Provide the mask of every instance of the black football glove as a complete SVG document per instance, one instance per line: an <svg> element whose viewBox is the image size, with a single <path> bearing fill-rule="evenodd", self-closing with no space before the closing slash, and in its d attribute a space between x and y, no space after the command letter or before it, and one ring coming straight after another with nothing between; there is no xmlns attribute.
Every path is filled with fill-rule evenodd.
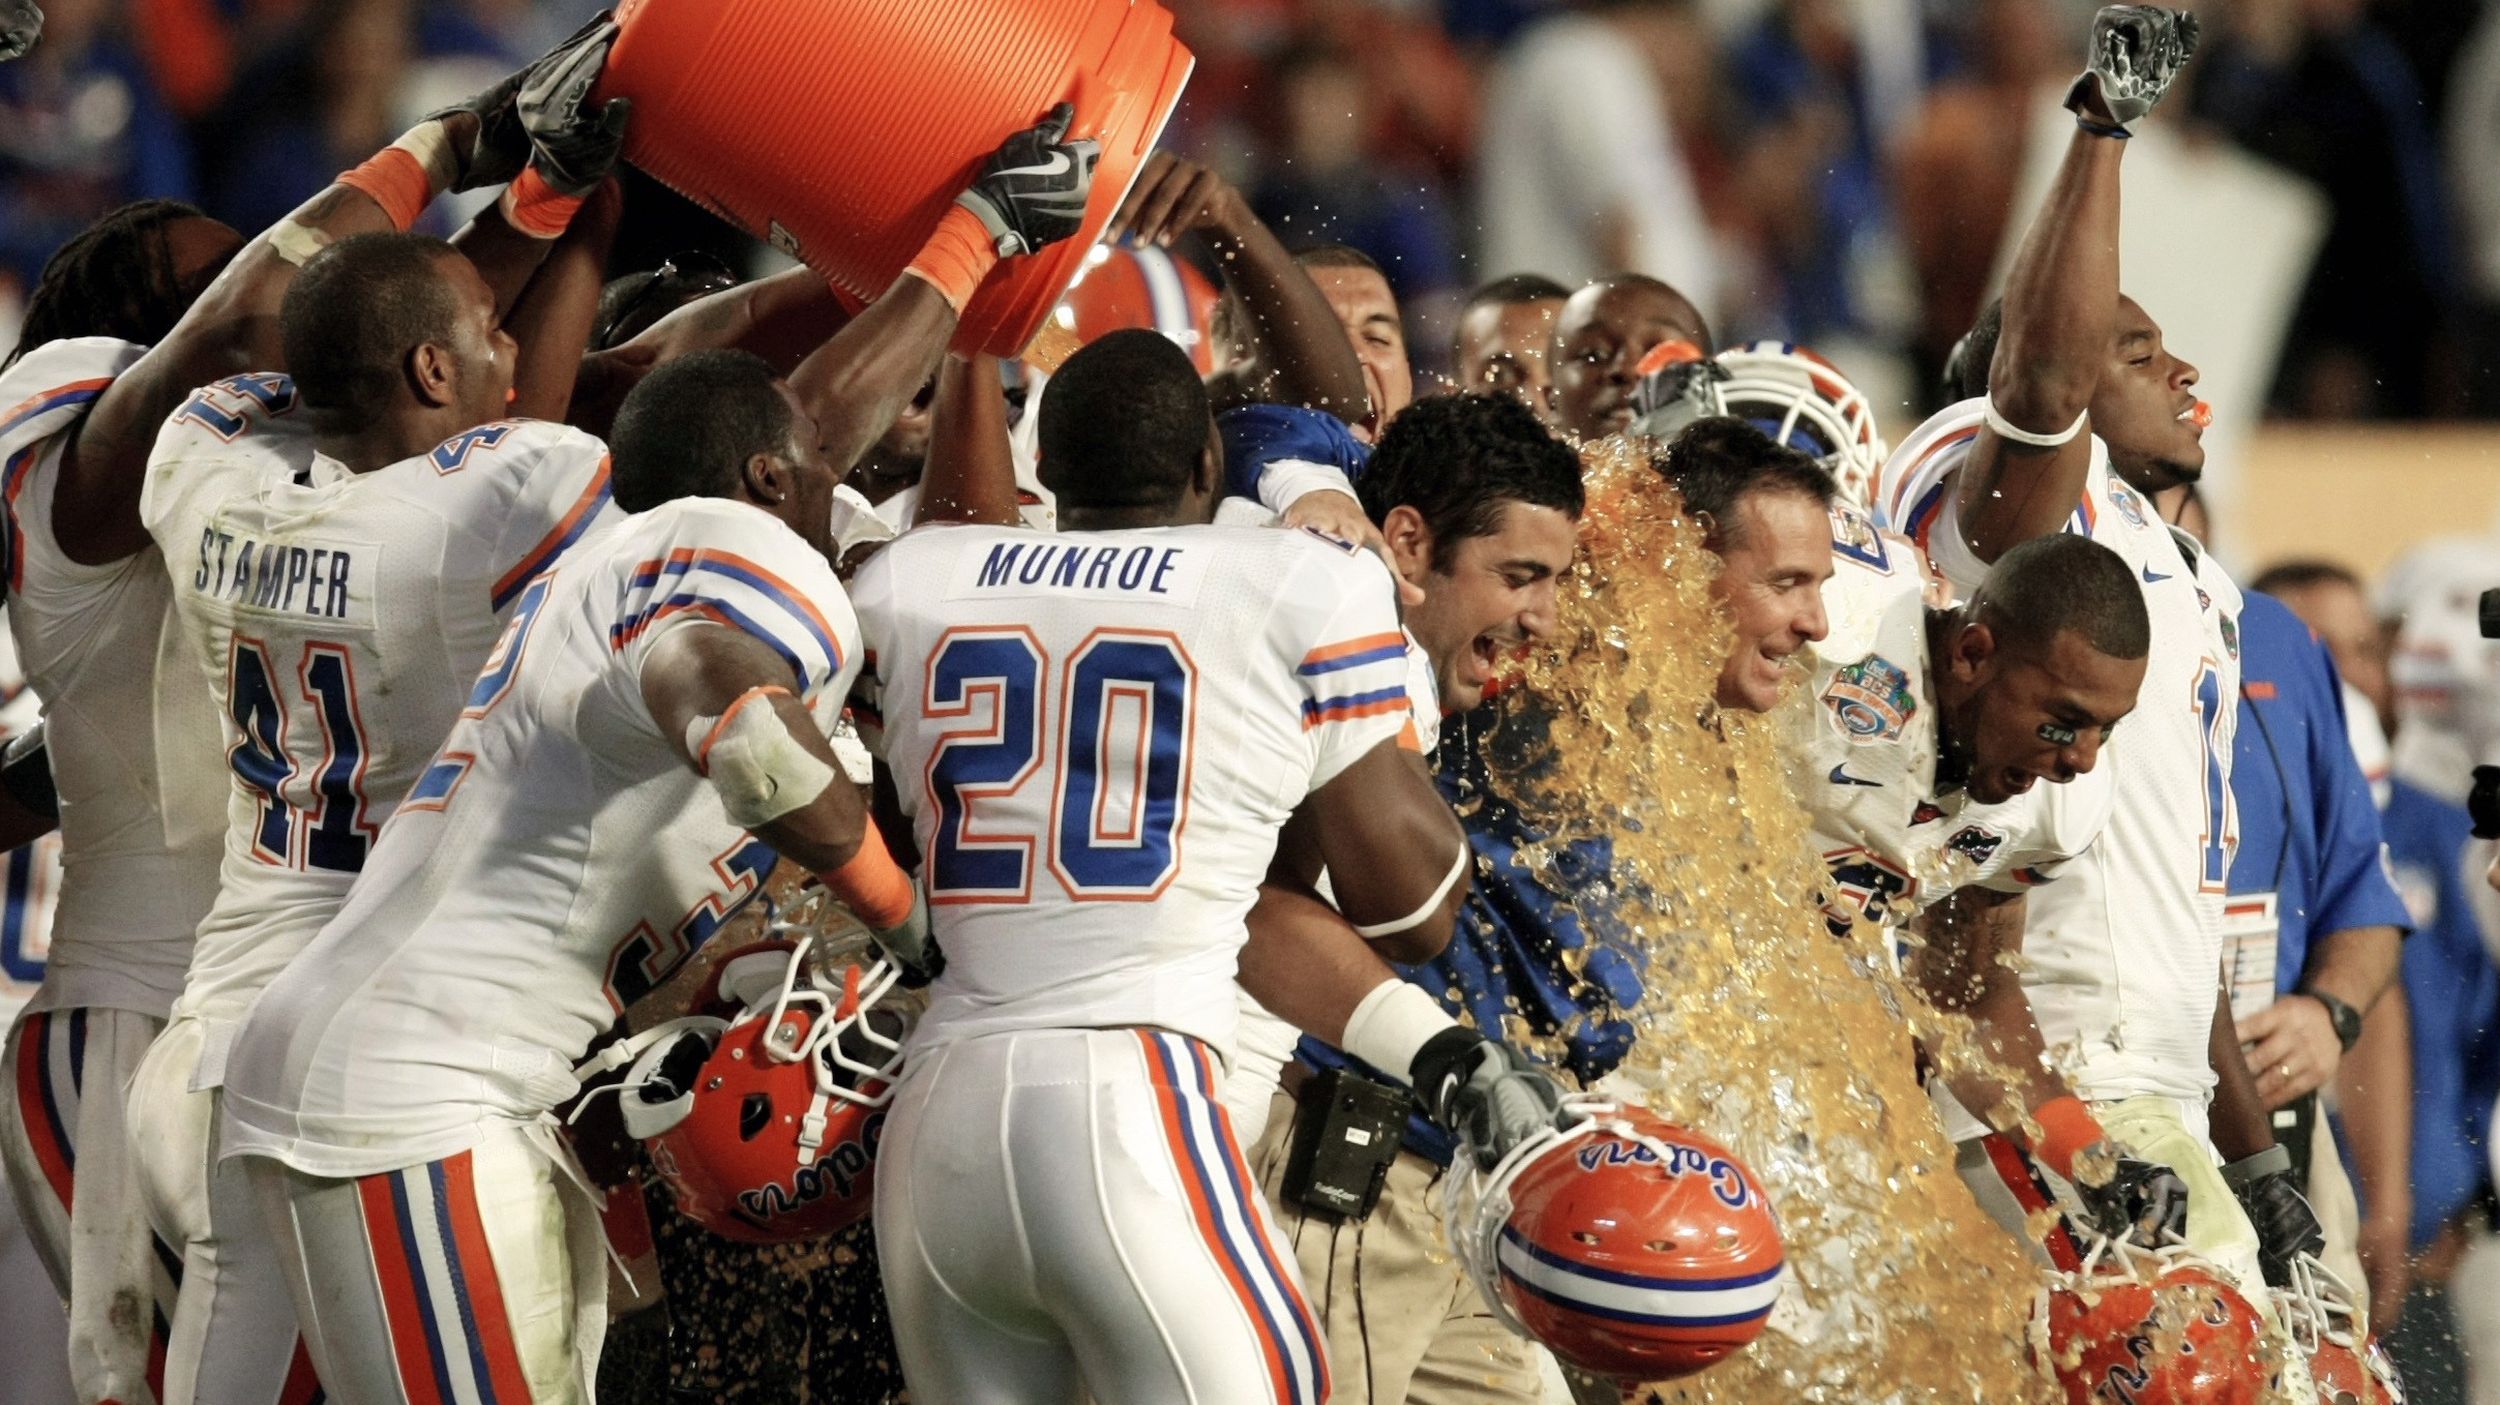
<svg viewBox="0 0 2500 1405"><path fill-rule="evenodd" d="M1083 221L1100 148L1094 139L1067 140L1074 114L1073 104L1063 102L1052 108L1039 124L1007 139L956 202L980 219L1001 258L1026 254L1074 235Z"/></svg>
<svg viewBox="0 0 2500 1405"><path fill-rule="evenodd" d="M1573 1126L1582 1118L1562 1108L1563 1090L1550 1073L1524 1055L1471 1029L1453 1028L1435 1035L1416 1053L1410 1071L1412 1086L1435 1124L1455 1134L1481 1170L1489 1171L1518 1144L1542 1131Z"/></svg>
<svg viewBox="0 0 2500 1405"><path fill-rule="evenodd" d="M511 106L531 149L528 161L557 196L584 196L611 173L619 160L631 103L618 97L593 107L590 98L619 30L605 13L526 69Z"/></svg>
<svg viewBox="0 0 2500 1405"><path fill-rule="evenodd" d="M901 983L907 988L917 989L925 986L944 971L945 958L935 939L925 893L916 879L913 884L913 905L903 921L894 928L871 933L875 943L901 969Z"/></svg>
<svg viewBox="0 0 2500 1405"><path fill-rule="evenodd" d="M2110 123L2130 135L2136 125L2162 98L2195 51L2200 25L2194 13L2148 5L2108 5L2099 10L2094 21L2086 71L2077 77L2064 103L2081 117ZM2099 111L2093 111L2092 99L2097 96Z"/></svg>
<svg viewBox="0 0 2500 1405"><path fill-rule="evenodd" d="M2321 1254L2325 1245L2321 1226L2295 1181L2288 1150L2278 1145L2261 1153L2223 1166L2223 1173L2259 1237L2262 1272L2269 1286L2280 1288L2290 1285L2292 1261L2302 1254Z"/></svg>
<svg viewBox="0 0 2500 1405"><path fill-rule="evenodd" d="M2081 1152L2079 1159L2103 1155L2115 1156L2107 1180L2091 1186L2078 1179L2073 1183L2091 1230L2110 1238L2130 1240L2145 1247L2160 1247L2171 1236L2185 1238L2189 1188L2171 1167L2118 1152L2104 1144Z"/></svg>

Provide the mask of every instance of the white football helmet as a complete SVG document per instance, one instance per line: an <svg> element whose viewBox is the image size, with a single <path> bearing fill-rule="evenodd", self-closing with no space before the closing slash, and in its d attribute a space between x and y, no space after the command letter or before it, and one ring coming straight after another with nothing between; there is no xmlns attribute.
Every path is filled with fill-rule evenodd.
<svg viewBox="0 0 2500 1405"><path fill-rule="evenodd" d="M1845 500L1864 510L1876 476L1890 449L1879 432L1872 404L1834 365L1807 347L1779 341L1755 341L1721 351L1715 358L1728 374L1717 390L1726 412L1754 424L1777 442L1802 450L1822 462L1833 475Z"/></svg>

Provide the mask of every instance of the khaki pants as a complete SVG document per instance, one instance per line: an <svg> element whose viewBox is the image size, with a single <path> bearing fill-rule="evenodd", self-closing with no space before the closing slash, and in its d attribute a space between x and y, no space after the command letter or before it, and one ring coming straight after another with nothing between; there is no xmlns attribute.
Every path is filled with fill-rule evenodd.
<svg viewBox="0 0 2500 1405"><path fill-rule="evenodd" d="M2310 1162L2305 1179L2307 1199L2320 1223L2325 1244L2321 1258L2328 1270L2349 1285L2365 1308L2370 1298L2357 1248L2359 1222L2357 1199L2340 1156L2329 1121L2322 1113L2315 1121L2310 1144Z"/></svg>
<svg viewBox="0 0 2500 1405"><path fill-rule="evenodd" d="M1294 1252L1327 1338L1336 1405L1533 1405L1543 1397L1539 1353L1495 1319L1445 1241L1438 1188L1446 1170L1406 1151L1391 1165L1380 1201L1367 1220L1344 1222L1286 1201L1280 1186L1297 1110L1292 1098L1279 1093L1251 1162Z"/></svg>

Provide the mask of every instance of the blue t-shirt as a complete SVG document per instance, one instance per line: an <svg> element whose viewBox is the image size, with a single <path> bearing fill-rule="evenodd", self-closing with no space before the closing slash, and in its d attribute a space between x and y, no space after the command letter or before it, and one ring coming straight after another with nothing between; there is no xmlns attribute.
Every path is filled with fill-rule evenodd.
<svg viewBox="0 0 2500 1405"><path fill-rule="evenodd" d="M2299 984L2312 936L2382 924L2410 930L2412 921L2386 870L2379 814L2349 741L2339 680L2323 645L2287 606L2253 591L2245 597L2240 621L2242 697L2232 781L2239 817L2241 840L2227 880L2234 910L2267 893L2275 894L2278 929L2275 989L2287 993Z"/></svg>
<svg viewBox="0 0 2500 1405"><path fill-rule="evenodd" d="M2412 1054L2411 1245L2417 1251L2434 1239L2444 1224L2475 1198L2488 1176L2486 1153L2494 1097L2500 1093L2500 978L2483 940L2467 885L2482 879L2469 865L2472 823L2464 808L2398 778L2384 821L2396 877L2418 929L2403 947L2401 975L2410 1009Z"/></svg>
<svg viewBox="0 0 2500 1405"><path fill-rule="evenodd" d="M1626 1016L1642 999L1642 971L1636 949L1601 930L1611 907L1578 915L1516 860L1521 850L1546 837L1492 786L1484 755L1496 710L1489 706L1444 720L1435 760L1441 790L1459 807L1477 862L1473 884L1447 951L1430 962L1398 968L1402 976L1425 989L1478 1029L1499 1038L1515 1018L1535 1035L1565 1040L1564 1068L1585 1085L1613 1070L1630 1050L1634 1032ZM1558 847L1553 857L1553 884L1583 893L1611 876L1611 843L1590 839ZM1418 1114L1409 1119L1406 1147L1443 1165L1455 1155L1454 1139ZM1361 1065L1318 1040L1305 1037L1300 1048L1303 1062L1315 1067ZM1520 737L1535 724L1514 714L1501 723Z"/></svg>
<svg viewBox="0 0 2500 1405"><path fill-rule="evenodd" d="M1270 403L1255 403L1230 409L1216 418L1223 449L1227 495L1257 499L1260 479L1268 469L1279 462L1294 461L1337 467L1352 481L1359 480L1371 454L1372 448L1355 437L1345 422L1323 411Z"/></svg>

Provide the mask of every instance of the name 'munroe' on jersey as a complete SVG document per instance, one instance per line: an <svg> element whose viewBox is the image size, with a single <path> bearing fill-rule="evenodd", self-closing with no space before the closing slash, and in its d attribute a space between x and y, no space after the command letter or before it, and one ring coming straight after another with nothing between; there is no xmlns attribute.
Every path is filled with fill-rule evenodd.
<svg viewBox="0 0 2500 1405"><path fill-rule="evenodd" d="M250 374L202 387L164 426L151 457L140 510L171 575L177 635L191 676L203 678L223 728L229 779L221 890L200 931L189 980L174 1012L204 1022L195 1088L220 1082L227 1039L253 999L335 915L386 822L459 717L471 683L524 587L610 515L606 448L595 438L557 423L506 421L469 429L426 452L362 475L319 453L287 376Z"/></svg>
<svg viewBox="0 0 2500 1405"><path fill-rule="evenodd" d="M555 570L520 585L508 624L469 691L457 724L407 794L342 911L261 997L235 1039L225 1087L230 1150L273 1157L313 1176L350 1177L431 1161L465 1150L491 1125L530 1121L578 1089L570 1069L623 1009L661 984L761 888L777 857L727 817L715 792L663 736L645 704L639 674L657 638L686 623L706 620L754 635L790 663L802 702L829 729L861 657L856 624L828 562L784 525L751 505L700 497L674 501L622 520L578 545Z"/></svg>
<svg viewBox="0 0 2500 1405"><path fill-rule="evenodd" d="M2102 838L2029 901L2024 983L2048 1048L2075 1048L2074 1088L2089 1102L2156 1094L2202 1106L2214 1085L2208 1049L2221 944L2222 905L2237 825L2229 782L2239 678L2238 591L2206 552L2189 550L2138 492L2112 474L2106 446L2094 436L2085 489L2065 528L2114 549L2139 575L2151 624L2151 647L2138 703L2101 755L2114 787L2110 820ZM1988 571L1961 538L1953 480L1982 424L1985 400L1971 398L1936 414L1897 449L1877 479L1877 513L1924 548L1939 570L1967 596Z"/></svg>
<svg viewBox="0 0 2500 1405"><path fill-rule="evenodd" d="M1824 896L1825 917L1840 931L1861 917L1896 926L1966 885L2018 893L2048 881L2098 837L2112 803L2108 773L2100 769L2063 784L2045 784L2001 804L1979 804L1958 786L1940 794L1936 776L1942 742L1928 643L1926 582L1914 548L1899 538L1880 536L1854 508L1834 506L1836 570L1823 591L1832 632L1808 648L1807 706L1786 713L1800 789L1831 884Z"/></svg>
<svg viewBox="0 0 2500 1405"><path fill-rule="evenodd" d="M1204 1040L1230 1058L1235 1028L1234 966L1248 914L1283 823L1307 795L1411 723L1408 650L1387 571L1373 556L1300 531L1207 526L1061 534L988 527L925 527L900 539L860 572L853 589L870 653L858 705L864 739L887 760L914 826L945 966L914 1036L915 1049L1005 1031L1152 1025Z"/></svg>

